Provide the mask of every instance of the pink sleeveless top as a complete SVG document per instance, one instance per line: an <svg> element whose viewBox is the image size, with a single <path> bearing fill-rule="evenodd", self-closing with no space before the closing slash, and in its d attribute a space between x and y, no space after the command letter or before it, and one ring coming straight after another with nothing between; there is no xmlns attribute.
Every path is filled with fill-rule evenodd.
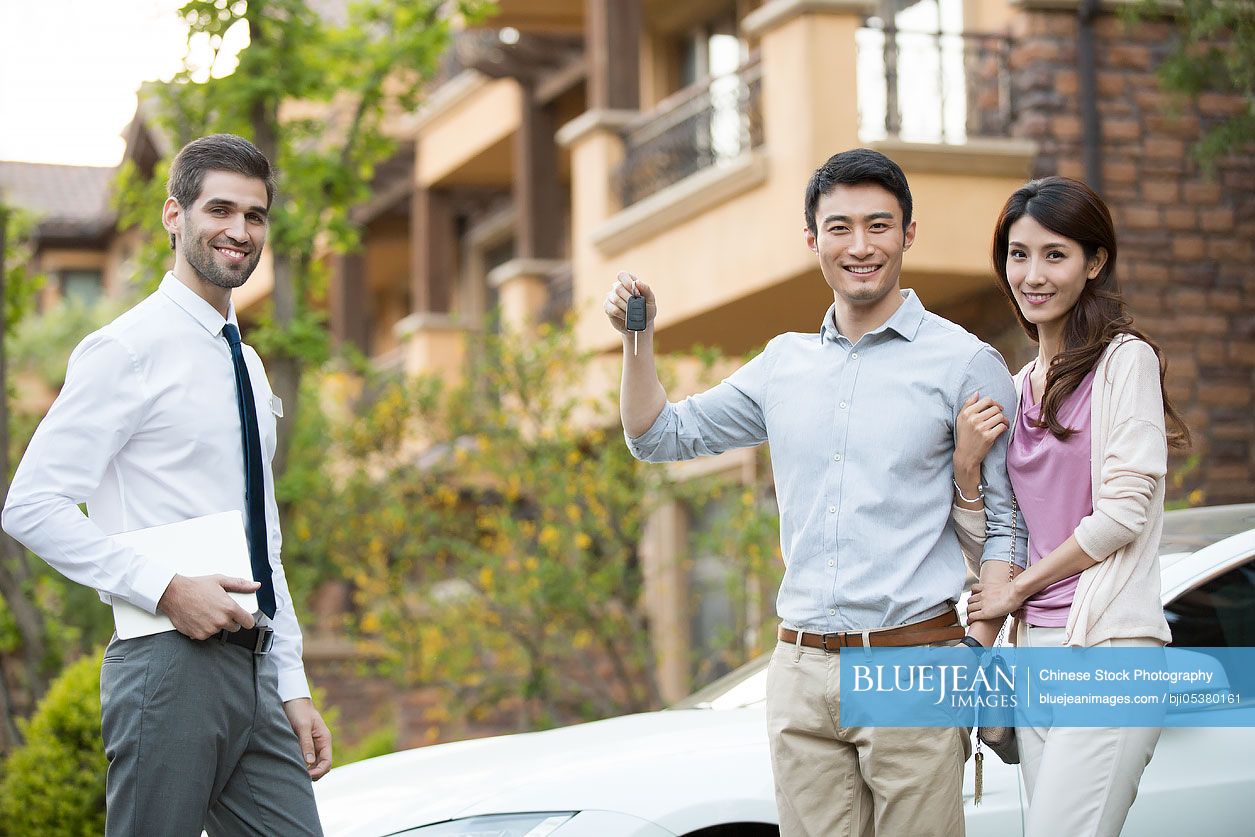
<svg viewBox="0 0 1255 837"><path fill-rule="evenodd" d="M1029 566L1033 565L1058 547L1072 535L1080 521L1092 513L1091 458L1091 396L1095 371L1091 371L1063 402L1057 416L1063 425L1076 431L1066 440L1057 439L1047 428L1034 426L1041 414L1040 404L1033 404L1030 377L1025 375L1022 395L1007 455L1007 467L1019 507L1022 525L1026 526L1029 539ZM1053 583L1025 601L1024 616L1029 625L1043 627L1065 627L1080 574Z"/></svg>

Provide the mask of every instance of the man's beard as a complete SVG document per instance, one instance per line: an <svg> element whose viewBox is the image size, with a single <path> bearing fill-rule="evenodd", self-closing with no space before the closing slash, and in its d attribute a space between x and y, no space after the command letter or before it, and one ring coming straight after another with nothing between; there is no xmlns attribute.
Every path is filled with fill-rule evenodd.
<svg viewBox="0 0 1255 837"><path fill-rule="evenodd" d="M229 289L240 287L245 283L257 266L261 253L260 249L253 249L239 267L232 269L218 263L212 246L202 242L196 230L189 230L189 234L183 238L182 245L184 257L195 271L207 281L220 288Z"/></svg>

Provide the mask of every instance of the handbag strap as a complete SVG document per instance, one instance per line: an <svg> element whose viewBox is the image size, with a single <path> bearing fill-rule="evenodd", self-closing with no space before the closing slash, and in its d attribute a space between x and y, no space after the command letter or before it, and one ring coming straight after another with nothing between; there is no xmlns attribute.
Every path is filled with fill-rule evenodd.
<svg viewBox="0 0 1255 837"><path fill-rule="evenodd" d="M1015 573L1015 564L1014 560L1016 543L1018 535L1018 502L1012 493L1013 518L1008 561L1008 582L1014 581ZM1012 617L1009 613L1003 620L993 646L995 648L1005 644L1006 640L1007 624Z"/></svg>
<svg viewBox="0 0 1255 837"><path fill-rule="evenodd" d="M979 806L983 796L983 743L979 735L981 708L977 703L974 714L974 765L975 771L974 804ZM1018 502L1012 493L1013 518L1011 538L1008 559L1008 582L1013 581L1015 565L1014 561L1016 544L1018 533ZM1008 618L1004 618L995 641L988 654L994 654L993 650L1005 644Z"/></svg>

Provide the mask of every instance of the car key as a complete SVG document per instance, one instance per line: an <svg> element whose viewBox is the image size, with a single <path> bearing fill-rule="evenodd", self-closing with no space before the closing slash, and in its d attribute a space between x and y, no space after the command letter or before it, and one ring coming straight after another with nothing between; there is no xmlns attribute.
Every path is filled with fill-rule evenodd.
<svg viewBox="0 0 1255 837"><path fill-rule="evenodd" d="M646 299L635 291L635 283L633 283L633 294L627 302L626 319L626 328L634 333L634 357L638 352L639 332L645 330L647 323Z"/></svg>

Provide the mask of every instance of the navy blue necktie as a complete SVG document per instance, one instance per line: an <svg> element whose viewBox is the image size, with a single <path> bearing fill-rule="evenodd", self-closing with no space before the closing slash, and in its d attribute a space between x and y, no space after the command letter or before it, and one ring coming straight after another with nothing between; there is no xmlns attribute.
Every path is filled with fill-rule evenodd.
<svg viewBox="0 0 1255 837"><path fill-rule="evenodd" d="M247 532L253 579L261 583L256 595L260 609L267 617L274 618L276 603L268 551L261 449L258 420L251 382L241 347L241 338L238 327L228 322L222 329L229 344L235 373L237 404L240 416L243 443L246 480Z"/></svg>

